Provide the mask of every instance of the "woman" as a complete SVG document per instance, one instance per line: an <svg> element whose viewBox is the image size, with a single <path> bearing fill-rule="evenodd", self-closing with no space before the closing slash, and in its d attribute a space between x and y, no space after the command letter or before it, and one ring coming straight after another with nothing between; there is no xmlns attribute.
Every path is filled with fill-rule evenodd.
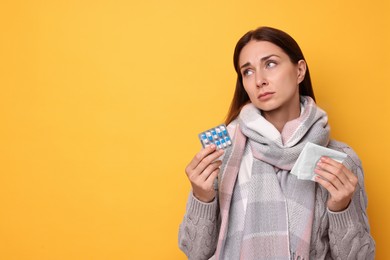
<svg viewBox="0 0 390 260"><path fill-rule="evenodd" d="M230 134L233 138L233 146L225 151L209 146L197 153L185 169L193 189L187 203L187 210L179 231L179 246L190 259L365 259L374 259L375 244L370 234L366 210L367 202L361 163L354 151L345 144L329 139L329 128L326 113L316 105L307 64L297 42L284 32L270 27L261 27L245 34L237 43L234 54L234 64L237 75L236 89L226 121ZM347 157L342 164L325 156L316 164L315 181L299 180L290 171L307 141L346 153ZM212 187L218 175L218 191Z"/></svg>

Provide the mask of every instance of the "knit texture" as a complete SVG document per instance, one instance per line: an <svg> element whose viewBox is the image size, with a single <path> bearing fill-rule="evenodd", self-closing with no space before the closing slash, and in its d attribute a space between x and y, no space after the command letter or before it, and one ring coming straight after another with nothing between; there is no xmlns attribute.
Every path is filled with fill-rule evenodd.
<svg viewBox="0 0 390 260"><path fill-rule="evenodd" d="M226 153L227 158L221 168L222 172L220 190L220 203L222 218L222 222L216 254L216 259L291 259L293 255L295 259L309 259L311 229L313 221L315 192L315 184L310 181L297 180L296 176L288 174L297 159L305 144L309 141L320 145L328 145L329 130L326 113L317 107L311 97L302 97L301 100L304 110L300 117L289 122L281 135L278 130L261 115L261 111L251 104L246 105L242 110L238 118L238 125L235 132L233 148ZM253 162L249 181L243 185L236 181L244 150L246 145L250 147L253 155Z"/></svg>
<svg viewBox="0 0 390 260"><path fill-rule="evenodd" d="M348 154L348 156L344 163L358 178L358 184L352 200L348 208L341 212L332 212L326 209L326 204L328 197L328 192L319 185L316 184L315 209L310 246L310 260L330 260L334 259L361 260L371 260L375 259L375 242L370 233L370 227L366 210L368 201L364 185L364 174L361 163L355 152L347 145L343 143L331 140L328 147ZM194 197L191 190L188 198L187 209L182 222L181 222L178 235L180 249L186 254L189 260L214 260L217 242L218 232L221 223L220 219L218 198L209 203L202 203ZM235 124L227 126L232 137L234 135ZM252 154L247 155L252 157Z"/></svg>
<svg viewBox="0 0 390 260"><path fill-rule="evenodd" d="M326 202L328 198L328 192L319 185L316 185L315 210L310 247L310 260L331 260L336 259L345 260L371 260L375 259L375 242L370 233L370 229L366 210L367 204L367 196L365 191L363 169L360 161L356 154L350 147L343 143L332 140L327 147L349 154L347 158L344 162L351 171L357 175L359 182L350 205L347 209L341 212L332 212L326 209ZM187 209L180 226L178 236L180 249L186 254L189 260L214 260L217 241L218 232L220 225L219 204L217 199L209 203L202 203L194 197L191 190L188 198ZM233 137L235 126L231 124L228 129ZM204 214L198 215L201 210ZM196 212L192 210L195 205ZM210 215L205 214L207 211Z"/></svg>

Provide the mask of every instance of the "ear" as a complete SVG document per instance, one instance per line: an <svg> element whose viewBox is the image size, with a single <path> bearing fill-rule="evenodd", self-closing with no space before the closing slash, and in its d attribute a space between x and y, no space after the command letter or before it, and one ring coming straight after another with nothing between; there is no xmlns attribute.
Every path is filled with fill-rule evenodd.
<svg viewBox="0 0 390 260"><path fill-rule="evenodd" d="M298 82L296 83L300 84L303 80L305 77L306 72L307 68L306 62L303 60L299 60L297 66L298 72L297 76L298 76L297 78Z"/></svg>

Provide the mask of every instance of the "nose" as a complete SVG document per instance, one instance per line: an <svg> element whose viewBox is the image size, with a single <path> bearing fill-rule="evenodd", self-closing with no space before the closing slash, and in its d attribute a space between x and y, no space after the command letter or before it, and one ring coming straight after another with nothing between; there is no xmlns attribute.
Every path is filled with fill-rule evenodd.
<svg viewBox="0 0 390 260"><path fill-rule="evenodd" d="M262 71L257 71L256 74L256 83L257 87L259 87L260 88L268 85L268 81L266 79L265 75L262 75L264 74L260 72Z"/></svg>

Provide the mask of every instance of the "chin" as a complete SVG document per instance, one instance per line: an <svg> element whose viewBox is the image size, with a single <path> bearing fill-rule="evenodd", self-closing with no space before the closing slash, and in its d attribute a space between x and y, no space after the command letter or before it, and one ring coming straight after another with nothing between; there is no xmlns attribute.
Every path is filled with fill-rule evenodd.
<svg viewBox="0 0 390 260"><path fill-rule="evenodd" d="M277 109L277 107L275 106L271 106L257 105L255 104L256 107L263 112L271 112Z"/></svg>

